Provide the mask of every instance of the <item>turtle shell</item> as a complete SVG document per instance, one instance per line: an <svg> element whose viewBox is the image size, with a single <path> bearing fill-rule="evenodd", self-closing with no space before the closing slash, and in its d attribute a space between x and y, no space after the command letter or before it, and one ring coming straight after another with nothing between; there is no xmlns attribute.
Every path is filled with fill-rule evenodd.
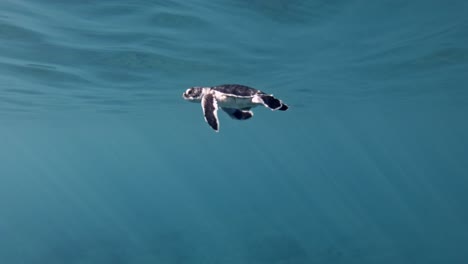
<svg viewBox="0 0 468 264"><path fill-rule="evenodd" d="M264 93L257 89L249 87L244 85L232 84L226 84L222 85L216 86L212 88L214 90L222 93L229 96L242 97L252 97L256 94L264 94Z"/></svg>

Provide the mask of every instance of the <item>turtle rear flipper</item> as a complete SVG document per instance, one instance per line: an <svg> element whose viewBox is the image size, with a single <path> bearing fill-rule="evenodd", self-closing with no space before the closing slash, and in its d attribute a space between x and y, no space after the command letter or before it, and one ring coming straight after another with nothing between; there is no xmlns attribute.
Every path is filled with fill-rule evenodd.
<svg viewBox="0 0 468 264"><path fill-rule="evenodd" d="M253 98L253 102L262 104L266 107L271 109L272 110L277 110L286 111L288 108L288 106L282 103L282 101L278 99L271 95L263 94L261 95L256 96Z"/></svg>
<svg viewBox="0 0 468 264"><path fill-rule="evenodd" d="M245 120L249 119L253 116L253 112L249 110L242 110L231 108L224 108L223 106L222 110L226 112L231 118L239 120Z"/></svg>
<svg viewBox="0 0 468 264"><path fill-rule="evenodd" d="M277 110L284 111L288 110L288 108L289 108L286 104L282 103L282 106Z"/></svg>

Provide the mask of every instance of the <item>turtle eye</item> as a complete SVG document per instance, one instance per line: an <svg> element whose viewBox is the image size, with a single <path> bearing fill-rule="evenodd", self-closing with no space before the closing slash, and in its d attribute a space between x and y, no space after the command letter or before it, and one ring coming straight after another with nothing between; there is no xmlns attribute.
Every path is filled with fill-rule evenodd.
<svg viewBox="0 0 468 264"><path fill-rule="evenodd" d="M188 95L192 95L193 94L193 90L192 89L188 89L187 92Z"/></svg>

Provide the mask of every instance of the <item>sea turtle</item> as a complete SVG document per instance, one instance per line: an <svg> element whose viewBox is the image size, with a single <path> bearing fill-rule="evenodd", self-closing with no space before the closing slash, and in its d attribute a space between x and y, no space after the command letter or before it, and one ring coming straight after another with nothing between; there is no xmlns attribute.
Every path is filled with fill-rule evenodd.
<svg viewBox="0 0 468 264"><path fill-rule="evenodd" d="M236 84L225 84L212 87L192 87L186 90L183 94L183 98L188 101L195 102L201 102L205 120L217 133L219 129L219 123L217 113L218 108L220 108L230 116L231 118L239 120L245 120L252 117L253 113L250 109L259 105L263 105L272 110L286 111L289 107L278 99L259 90L247 86Z"/></svg>

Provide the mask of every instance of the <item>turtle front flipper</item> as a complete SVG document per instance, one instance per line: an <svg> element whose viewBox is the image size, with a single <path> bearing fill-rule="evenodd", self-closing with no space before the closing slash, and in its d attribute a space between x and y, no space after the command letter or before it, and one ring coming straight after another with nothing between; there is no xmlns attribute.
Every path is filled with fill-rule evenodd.
<svg viewBox="0 0 468 264"><path fill-rule="evenodd" d="M216 99L215 99L213 94L210 93L203 96L201 103L203 110L205 120L217 133L219 130L219 123L217 114L218 106Z"/></svg>
<svg viewBox="0 0 468 264"><path fill-rule="evenodd" d="M227 113L231 118L239 120L245 120L249 119L253 116L253 112L249 110L241 110L233 108L228 108L222 107L221 109Z"/></svg>

